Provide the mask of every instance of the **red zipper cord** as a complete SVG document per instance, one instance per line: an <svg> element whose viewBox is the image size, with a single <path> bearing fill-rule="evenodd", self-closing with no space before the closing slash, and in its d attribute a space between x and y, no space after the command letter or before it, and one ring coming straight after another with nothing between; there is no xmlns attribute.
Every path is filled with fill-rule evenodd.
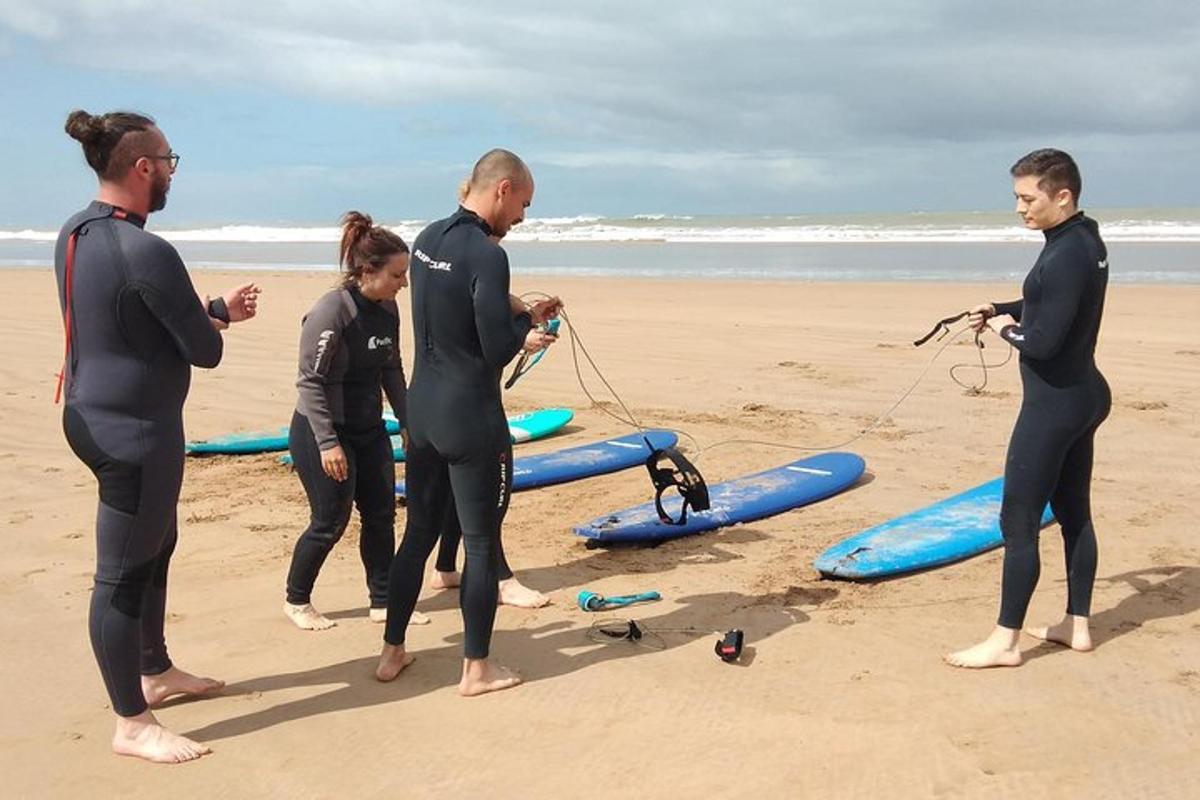
<svg viewBox="0 0 1200 800"><path fill-rule="evenodd" d="M70 356L72 339L72 303L73 269L76 245L79 233L78 227L68 238L64 272L64 317L65 347L63 365L58 377L54 403L58 404L61 398L68 364ZM129 216L123 209L115 208L110 216L117 219L124 220Z"/></svg>
<svg viewBox="0 0 1200 800"><path fill-rule="evenodd" d="M62 368L59 374L54 401L55 405L60 402L71 349L72 329L72 300L73 268L78 229L69 236L67 244L64 275L64 314L65 348Z"/></svg>

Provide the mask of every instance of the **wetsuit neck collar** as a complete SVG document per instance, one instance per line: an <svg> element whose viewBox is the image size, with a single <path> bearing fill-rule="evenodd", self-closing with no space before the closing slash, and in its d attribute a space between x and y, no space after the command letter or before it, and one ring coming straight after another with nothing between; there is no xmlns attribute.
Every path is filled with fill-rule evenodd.
<svg viewBox="0 0 1200 800"><path fill-rule="evenodd" d="M101 215L110 217L114 216L127 221L140 228L144 228L146 222L145 218L127 210L98 200L94 200L89 207L89 211L93 211Z"/></svg>
<svg viewBox="0 0 1200 800"><path fill-rule="evenodd" d="M1067 230L1084 220L1084 212L1080 210L1070 217L1052 228L1045 229L1043 232L1047 242L1053 241L1061 235Z"/></svg>
<svg viewBox="0 0 1200 800"><path fill-rule="evenodd" d="M493 231L491 227L484 219L474 212L460 205L458 209L451 219L450 227L463 222L474 224L481 228L487 236L493 235Z"/></svg>
<svg viewBox="0 0 1200 800"><path fill-rule="evenodd" d="M364 294L360 285L355 282L344 284L344 287L354 301L372 305L381 305L384 301L371 298Z"/></svg>

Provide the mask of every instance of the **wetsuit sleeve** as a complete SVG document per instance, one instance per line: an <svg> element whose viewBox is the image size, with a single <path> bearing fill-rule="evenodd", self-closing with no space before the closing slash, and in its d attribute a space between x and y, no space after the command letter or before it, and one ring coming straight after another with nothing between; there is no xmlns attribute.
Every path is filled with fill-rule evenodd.
<svg viewBox="0 0 1200 800"><path fill-rule="evenodd" d="M220 362L223 351L223 338L213 326L204 306L198 297L181 258L172 246L161 240L154 240L148 247L144 258L130 258L129 263L146 267L130 275L129 286L136 291L151 313L168 332L180 353L189 364L199 367L213 368Z"/></svg>
<svg viewBox="0 0 1200 800"><path fill-rule="evenodd" d="M300 341L298 389L298 409L308 420L320 450L327 450L340 444L334 425L333 413L327 394L327 382L336 354L342 343L343 332L347 321L342 310L340 292L331 292L322 298L303 321Z"/></svg>
<svg viewBox="0 0 1200 800"><path fill-rule="evenodd" d="M1009 315L1019 323L1021 321L1024 303L1023 299L1019 299L1014 301L1002 302L993 302L991 304L995 309L997 315Z"/></svg>
<svg viewBox="0 0 1200 800"><path fill-rule="evenodd" d="M1005 326L999 334L1021 353L1030 358L1041 360L1052 358L1061 350L1088 286L1089 271L1085 263L1077 259L1059 259L1046 265L1042 272L1042 298L1037 307L1036 317L1027 318L1019 325Z"/></svg>
<svg viewBox="0 0 1200 800"><path fill-rule="evenodd" d="M484 357L489 366L499 370L504 368L519 352L532 325L532 318L527 311L513 316L509 296L510 280L507 256L501 248L496 247L490 258L484 259L473 280L472 293L476 326Z"/></svg>
<svg viewBox="0 0 1200 800"><path fill-rule="evenodd" d="M400 347L398 318L399 312L393 303L393 310L397 317L396 334L392 337L395 344L393 348L393 357L382 369L381 380L383 388L393 412L400 422L401 426L406 427L407 413L407 398L406 377L404 371Z"/></svg>

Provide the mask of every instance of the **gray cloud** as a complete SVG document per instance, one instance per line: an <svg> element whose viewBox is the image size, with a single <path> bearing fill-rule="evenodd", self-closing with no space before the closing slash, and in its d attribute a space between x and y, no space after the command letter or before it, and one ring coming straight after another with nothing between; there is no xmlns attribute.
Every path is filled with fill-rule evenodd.
<svg viewBox="0 0 1200 800"><path fill-rule="evenodd" d="M52 57L108 67L161 80L233 85L247 81L291 95L411 110L413 128L437 129L419 110L435 104L478 104L518 125L524 141L545 145L538 156L546 166L586 176L610 167L673 176L698 189L757 182L766 197L785 197L799 186L818 193L835 180L854 188L901 186L914 174L953 160L1002 156L998 172L1026 142L1092 146L1096 157L1115 159L1152 138L1173 153L1195 144L1200 118L1200 5L1176 2L1045 4L964 3L953 0L793 3L747 1L737 4L614 2L583 4L536 2L434 4L369 1L346 4L196 0L167 9L152 2L44 1L37 9L17 0L0 0L0 30L41 44Z"/></svg>

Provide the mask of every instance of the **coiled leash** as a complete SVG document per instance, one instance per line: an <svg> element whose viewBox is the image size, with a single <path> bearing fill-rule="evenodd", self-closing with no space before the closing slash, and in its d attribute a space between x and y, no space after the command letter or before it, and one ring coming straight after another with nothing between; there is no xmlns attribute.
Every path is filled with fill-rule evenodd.
<svg viewBox="0 0 1200 800"><path fill-rule="evenodd" d="M956 373L958 369L976 368L975 364L958 363L950 367L949 372L951 378L956 384L974 394L982 393L988 383L988 371L1003 366L1011 359L1012 351L1011 344L1006 359L997 364L987 364L983 354L985 346L982 340L982 328L974 331L973 341L979 356L979 362L978 366L982 374L982 382L977 385L965 383L958 378ZM971 311L963 311L958 314L939 320L927 334L913 342L915 347L920 347L936 336L936 341L940 341L953 332L950 326L968 316ZM962 333L960 330L956 337Z"/></svg>

